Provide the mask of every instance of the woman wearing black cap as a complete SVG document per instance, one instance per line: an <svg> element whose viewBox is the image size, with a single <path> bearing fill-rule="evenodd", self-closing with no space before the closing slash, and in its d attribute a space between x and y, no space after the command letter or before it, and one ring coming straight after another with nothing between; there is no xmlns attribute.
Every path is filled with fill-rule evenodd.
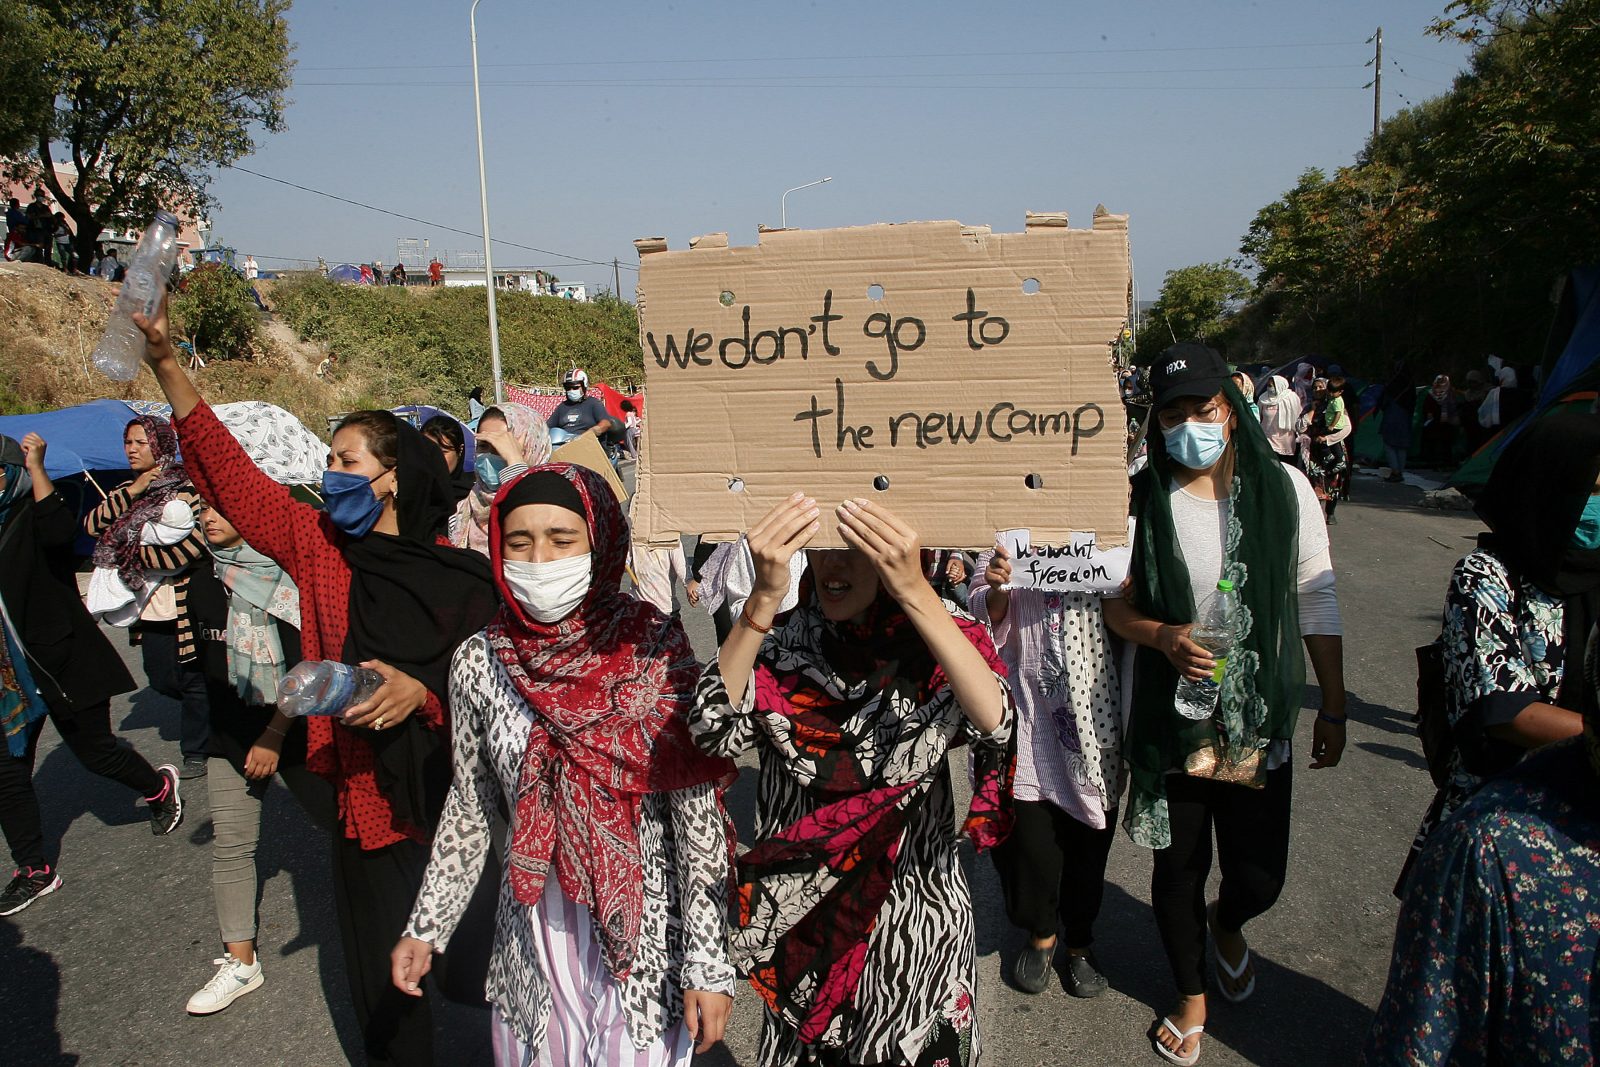
<svg viewBox="0 0 1600 1067"><path fill-rule="evenodd" d="M1129 598L1105 601L1106 623L1136 645L1132 712L1125 745L1132 780L1124 821L1132 840L1155 850L1151 900L1180 996L1179 1008L1157 1021L1150 1034L1156 1051L1171 1063L1196 1064L1206 1015L1205 945L1208 927L1216 942L1217 990L1231 1002L1253 994L1256 980L1242 927L1271 907L1282 888L1287 865L1291 782L1290 744L1304 695L1303 640L1324 698L1313 729L1311 768L1334 767L1343 753L1345 724L1341 626L1322 510L1304 475L1278 461L1258 421L1239 417L1246 405L1217 352L1197 344L1179 344L1162 353L1151 372L1157 433L1150 436L1150 466L1134 480L1133 499L1137 522ZM1233 620L1232 647L1224 661L1190 638L1190 629L1228 581L1244 609ZM1179 713L1175 692L1181 679L1219 681L1211 714L1198 720ZM1213 832L1223 878L1218 899L1207 909L1204 890L1211 865Z"/></svg>
<svg viewBox="0 0 1600 1067"><path fill-rule="evenodd" d="M0 752L0 824L15 863L14 875L0 896L0 915L10 915L60 887L62 881L47 856L31 771L46 716L54 723L66 745L90 771L135 789L149 804L153 832L169 835L181 821L178 774L172 766L155 767L113 735L110 724L110 698L136 688L128 670L86 610L72 581L72 544L77 532L76 518L45 472L46 441L31 432L20 443L0 435L0 650L0 722L6 751Z"/></svg>

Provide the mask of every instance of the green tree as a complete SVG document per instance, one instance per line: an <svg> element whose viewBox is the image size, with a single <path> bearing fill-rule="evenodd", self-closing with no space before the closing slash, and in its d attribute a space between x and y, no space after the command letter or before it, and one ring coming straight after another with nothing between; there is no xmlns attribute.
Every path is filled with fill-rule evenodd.
<svg viewBox="0 0 1600 1067"><path fill-rule="evenodd" d="M284 0L8 0L6 50L36 59L23 81L42 93L46 106L25 112L29 156L15 160L6 168L17 179L42 181L75 224L77 253L87 258L104 228L124 219L141 223L161 208L203 214L211 204L208 188L214 169L250 154L255 130L280 131L291 64ZM52 169L55 161L71 163L78 175L75 185L60 182Z"/></svg>
<svg viewBox="0 0 1600 1067"><path fill-rule="evenodd" d="M172 311L176 327L188 333L197 353L207 358L232 358L249 356L257 334L259 314L248 284L240 274L221 263L207 263L184 276L179 292L174 299Z"/></svg>
<svg viewBox="0 0 1600 1067"><path fill-rule="evenodd" d="M37 75L44 64L43 47L21 7L0 3L0 64L0 158L9 158L26 152L35 141L35 132L47 121L51 106L49 94Z"/></svg>
<svg viewBox="0 0 1600 1067"><path fill-rule="evenodd" d="M1591 75L1600 64L1600 0L1459 0L1446 8L1433 32L1469 43L1474 52L1448 92L1388 118L1352 166L1333 172L1307 171L1291 190L1256 214L1240 250L1259 275L1250 303L1231 323L1229 342L1253 348L1264 358L1310 351L1337 352L1342 362L1382 375L1396 357L1425 361L1441 370L1464 369L1493 352L1522 363L1543 357L1553 284L1573 266L1600 261L1600 82Z"/></svg>
<svg viewBox="0 0 1600 1067"><path fill-rule="evenodd" d="M1251 290L1250 281L1244 274L1224 263L1206 263L1166 272L1161 291L1141 331L1137 362L1149 364L1158 352L1176 341L1210 341L1222 332L1226 319Z"/></svg>

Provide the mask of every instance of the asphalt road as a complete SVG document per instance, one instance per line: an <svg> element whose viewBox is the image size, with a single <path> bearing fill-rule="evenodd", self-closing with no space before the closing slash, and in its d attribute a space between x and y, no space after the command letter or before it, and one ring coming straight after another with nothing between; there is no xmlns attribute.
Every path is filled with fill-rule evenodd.
<svg viewBox="0 0 1600 1067"><path fill-rule="evenodd" d="M35 774L49 837L59 843L64 888L17 916L0 919L0 1065L145 1065L214 1062L339 1065L353 1038L331 897L326 843L281 787L270 791L258 861L262 876L260 952L268 982L218 1016L190 1018L183 1003L212 973L219 951L209 881L211 829L203 781L189 785L185 824L170 838L152 838L141 805L122 788L86 774L47 726ZM1470 515L1421 510L1415 486L1390 486L1362 477L1332 532L1343 614L1351 727L1345 760L1337 770L1304 771L1312 715L1303 715L1297 753L1291 871L1282 900L1247 930L1257 959L1259 991L1247 1005L1216 1005L1203 1045L1202 1064L1350 1064L1383 989L1396 908L1390 889L1431 789L1409 715L1414 702L1413 648L1434 636L1449 570L1480 527ZM1169 1007L1173 990L1148 903L1150 855L1118 836L1096 948L1112 988L1096 1001L1074 1001L1057 986L1038 996L1021 995L1003 980L1022 939L1004 920L997 881L987 857L970 857L980 953L979 1011L992 1066L1158 1064L1145 1035L1157 1012ZM122 734L154 761L177 761L177 705L143 691L113 704ZM445 1005L437 1017L440 1064L488 1064L486 1013ZM727 1043L700 1063L752 1065L759 1017L753 994L740 994ZM731 796L741 834L749 834L753 785L748 774ZM704 613L685 611L697 648L708 651L714 637Z"/></svg>

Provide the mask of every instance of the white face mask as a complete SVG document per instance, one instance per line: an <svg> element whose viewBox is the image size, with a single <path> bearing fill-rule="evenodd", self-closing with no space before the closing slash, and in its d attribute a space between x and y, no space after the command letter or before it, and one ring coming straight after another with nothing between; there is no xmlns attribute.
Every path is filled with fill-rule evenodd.
<svg viewBox="0 0 1600 1067"><path fill-rule="evenodd" d="M503 562L504 581L519 604L539 623L553 623L565 618L580 606L588 593L591 582L591 554L585 554L543 563L509 560Z"/></svg>

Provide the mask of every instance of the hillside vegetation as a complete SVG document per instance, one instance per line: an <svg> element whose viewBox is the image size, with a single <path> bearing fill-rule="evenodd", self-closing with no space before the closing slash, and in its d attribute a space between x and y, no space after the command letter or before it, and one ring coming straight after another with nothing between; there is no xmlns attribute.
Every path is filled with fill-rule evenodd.
<svg viewBox="0 0 1600 1067"><path fill-rule="evenodd" d="M219 402L258 398L282 406L320 433L329 415L359 407L429 402L464 414L466 393L479 384L493 394L484 291L480 289L410 289L343 286L312 278L260 286L273 315L265 319L247 358L213 359L193 376L208 399ZM37 264L0 264L0 414L53 409L97 398L160 399L159 391L147 373L128 383L115 383L95 372L89 360L115 298L116 288L91 277L71 277ZM643 376L634 306L614 299L588 304L508 292L497 299L505 380L525 384L555 384L572 361L584 366L595 380L636 383ZM314 377L317 364L330 350L340 358L327 381Z"/></svg>
<svg viewBox="0 0 1600 1067"><path fill-rule="evenodd" d="M430 402L455 409L465 408L465 396L475 385L493 393L485 292L481 287L423 289L340 285L315 277L276 283L268 299L277 315L303 339L323 344L338 357L337 378L362 381L366 396L375 404ZM516 292L496 294L503 378L514 383L555 385L574 362L588 371L592 381L637 382L643 375L634 305L607 298L588 304Z"/></svg>

